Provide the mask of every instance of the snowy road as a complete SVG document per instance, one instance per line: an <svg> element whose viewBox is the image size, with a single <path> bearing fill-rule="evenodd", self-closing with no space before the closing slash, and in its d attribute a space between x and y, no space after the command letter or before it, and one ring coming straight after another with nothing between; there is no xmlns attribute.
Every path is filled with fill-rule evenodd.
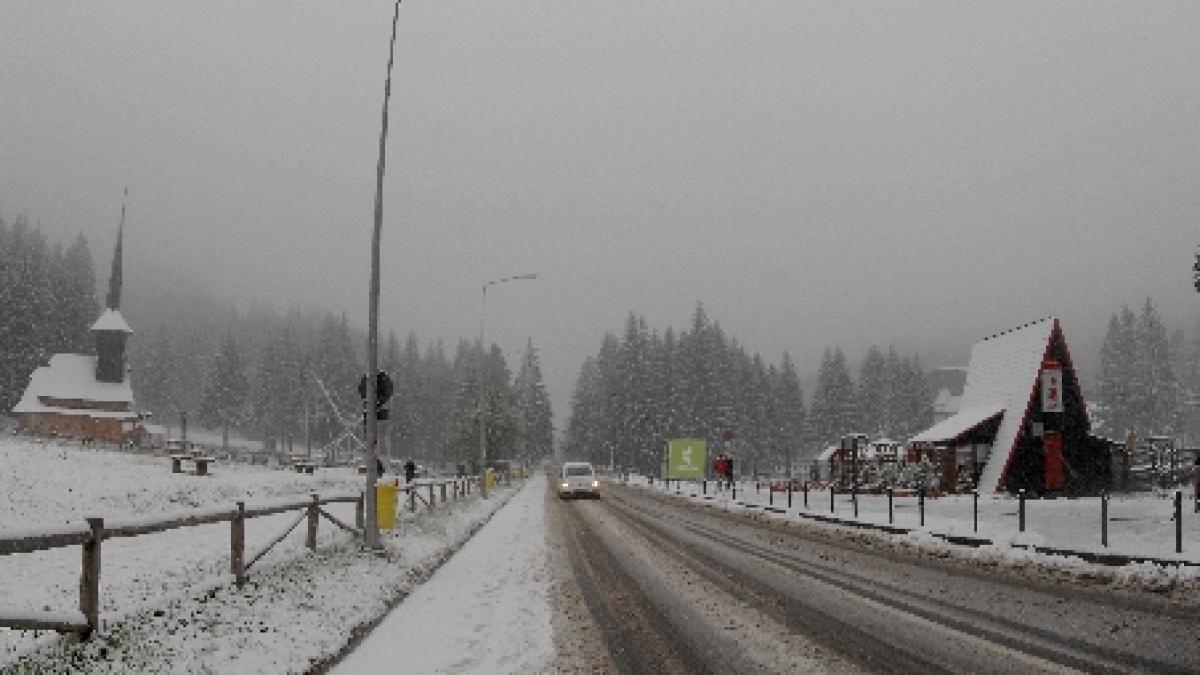
<svg viewBox="0 0 1200 675"><path fill-rule="evenodd" d="M580 635L598 634L613 669L623 672L1036 672L1195 672L1200 659L1200 633L1196 629L1196 606L1148 594L1035 575L1027 571L984 568L830 530L783 523L748 514L701 507L649 491L613 485L601 500L561 503L546 522L558 526L589 621L578 621Z"/></svg>

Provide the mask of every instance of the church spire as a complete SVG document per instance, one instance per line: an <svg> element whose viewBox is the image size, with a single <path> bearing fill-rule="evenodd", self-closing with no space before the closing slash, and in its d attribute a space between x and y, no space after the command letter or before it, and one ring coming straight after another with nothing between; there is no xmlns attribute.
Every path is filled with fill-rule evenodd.
<svg viewBox="0 0 1200 675"><path fill-rule="evenodd" d="M125 223L126 205L128 194L128 189L126 186L123 197L120 223L117 236L109 281L109 288L106 300L106 309L119 309L122 287L123 265L123 228Z"/></svg>

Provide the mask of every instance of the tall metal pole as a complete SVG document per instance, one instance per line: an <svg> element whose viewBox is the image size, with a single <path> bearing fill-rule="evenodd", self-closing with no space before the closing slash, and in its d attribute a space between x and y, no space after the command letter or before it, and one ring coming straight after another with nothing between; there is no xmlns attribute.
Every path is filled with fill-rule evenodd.
<svg viewBox="0 0 1200 675"><path fill-rule="evenodd" d="M367 470L366 475L364 534L364 545L375 550L381 547L376 509L377 501L375 497L377 479L378 429L376 414L378 395L377 388L380 276L380 244L383 208L383 180L385 171L386 143L388 127L388 107L391 91L391 79L400 0L395 0L385 84L377 166L377 181L374 210L369 297L369 312L366 401L367 442L364 451Z"/></svg>
<svg viewBox="0 0 1200 675"><path fill-rule="evenodd" d="M538 275L534 272L491 281L484 284L482 288L482 297L479 340L480 352L477 369L478 383L478 405L479 425L480 493L482 498L487 498L486 471L487 457L485 392L486 386L485 380L487 351L484 340L484 325L486 314L486 305L487 289L491 286L517 280L529 280L536 279Z"/></svg>

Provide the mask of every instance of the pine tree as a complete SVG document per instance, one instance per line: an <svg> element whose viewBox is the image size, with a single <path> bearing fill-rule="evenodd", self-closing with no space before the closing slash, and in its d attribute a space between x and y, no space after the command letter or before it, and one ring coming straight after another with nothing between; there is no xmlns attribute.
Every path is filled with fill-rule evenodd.
<svg viewBox="0 0 1200 675"><path fill-rule="evenodd" d="M796 461L803 457L808 446L806 416L799 376L789 354L785 352L782 357L775 388L775 412L785 453L785 465L788 470L788 476L792 475L792 467Z"/></svg>
<svg viewBox="0 0 1200 675"><path fill-rule="evenodd" d="M858 411L857 428L872 436L882 435L887 426L885 408L885 403L889 393L889 382L886 357L873 345L868 350L861 364L857 386L855 391Z"/></svg>
<svg viewBox="0 0 1200 675"><path fill-rule="evenodd" d="M522 364L515 383L516 413L517 424L519 433L517 458L525 462L530 463L553 454L553 421L550 403L544 384L537 351L530 340L522 357Z"/></svg>
<svg viewBox="0 0 1200 675"><path fill-rule="evenodd" d="M815 442L821 448L836 444L843 435L856 431L853 427L855 416L853 396L853 386L850 379L844 356L839 347L832 350L826 348L819 370L817 387L813 395L811 422Z"/></svg>
<svg viewBox="0 0 1200 675"><path fill-rule="evenodd" d="M228 433L231 428L237 428L244 420L249 389L247 374L231 327L227 332L222 342L220 351L213 361L213 371L209 379L199 411L200 421L209 427L222 429L224 444L228 443Z"/></svg>
<svg viewBox="0 0 1200 675"><path fill-rule="evenodd" d="M1153 434L1170 434L1174 429L1179 397L1178 383L1170 362L1170 355L1166 331L1151 300L1147 299L1138 318L1135 331L1137 346L1134 369L1132 410L1140 427Z"/></svg>

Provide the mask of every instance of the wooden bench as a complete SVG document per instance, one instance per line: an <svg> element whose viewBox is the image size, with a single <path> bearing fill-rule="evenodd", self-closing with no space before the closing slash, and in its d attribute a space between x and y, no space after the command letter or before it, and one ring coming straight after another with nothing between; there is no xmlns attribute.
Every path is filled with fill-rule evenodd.
<svg viewBox="0 0 1200 675"><path fill-rule="evenodd" d="M183 473L182 465L184 461L194 462L195 467L195 475L202 476L208 475L208 465L215 461L215 457L205 456L197 456L186 454L174 454L170 456L172 463L172 473Z"/></svg>

